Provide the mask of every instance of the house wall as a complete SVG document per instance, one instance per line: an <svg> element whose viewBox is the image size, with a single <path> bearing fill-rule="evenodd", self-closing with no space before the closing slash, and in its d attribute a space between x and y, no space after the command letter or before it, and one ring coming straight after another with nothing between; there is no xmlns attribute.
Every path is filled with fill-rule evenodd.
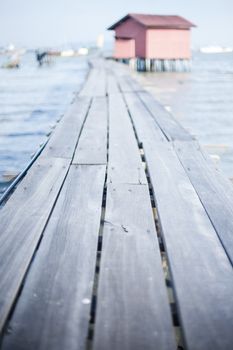
<svg viewBox="0 0 233 350"><path fill-rule="evenodd" d="M141 24L130 18L129 19L119 25L115 30L115 34L117 38L130 38L135 39L135 56L138 57L145 57L146 49L146 28L141 25ZM120 51L118 51L117 54L120 54Z"/></svg>
<svg viewBox="0 0 233 350"><path fill-rule="evenodd" d="M135 56L135 40L133 39L122 39L116 38L115 41L114 54L114 58L120 59L121 58L134 58Z"/></svg>
<svg viewBox="0 0 233 350"><path fill-rule="evenodd" d="M153 59L153 58L160 59L190 59L191 55L191 51L190 47L191 43L191 36L190 38L191 30L162 29L148 29L146 35L146 57Z"/></svg>

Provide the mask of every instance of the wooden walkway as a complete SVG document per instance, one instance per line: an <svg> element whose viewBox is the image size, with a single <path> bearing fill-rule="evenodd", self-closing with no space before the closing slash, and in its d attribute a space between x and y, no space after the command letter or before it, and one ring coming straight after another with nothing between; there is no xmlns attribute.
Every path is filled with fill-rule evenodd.
<svg viewBox="0 0 233 350"><path fill-rule="evenodd" d="M44 150L0 211L0 313L1 349L8 350L78 350L83 349L106 350L169 350L178 349L201 350L233 350L233 187L215 167L198 144L154 98L132 79L127 70L122 66L110 61L95 60L84 87L56 128Z"/></svg>

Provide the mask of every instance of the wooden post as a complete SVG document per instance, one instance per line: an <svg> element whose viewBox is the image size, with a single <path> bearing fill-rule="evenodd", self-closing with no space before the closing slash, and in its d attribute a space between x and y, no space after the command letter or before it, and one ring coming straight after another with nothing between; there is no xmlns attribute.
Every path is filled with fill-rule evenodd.
<svg viewBox="0 0 233 350"><path fill-rule="evenodd" d="M190 72L191 70L191 60L185 59L157 59L134 58L127 60L131 68L137 71L142 72Z"/></svg>
<svg viewBox="0 0 233 350"><path fill-rule="evenodd" d="M129 60L129 65L131 69L135 70L136 68L136 59L132 58Z"/></svg>
<svg viewBox="0 0 233 350"><path fill-rule="evenodd" d="M145 71L149 71L147 72L151 71L151 60L149 59L145 59Z"/></svg>

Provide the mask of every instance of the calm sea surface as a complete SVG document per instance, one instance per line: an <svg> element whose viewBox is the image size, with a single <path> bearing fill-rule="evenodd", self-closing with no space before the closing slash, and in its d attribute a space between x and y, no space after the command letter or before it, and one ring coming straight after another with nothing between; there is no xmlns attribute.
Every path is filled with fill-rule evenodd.
<svg viewBox="0 0 233 350"><path fill-rule="evenodd" d="M20 69L0 69L0 194L6 188L14 176L21 172L30 160L33 153L37 151L40 145L46 141L47 135L60 117L68 105L72 100L75 92L79 90L85 79L88 69L86 60L78 57L66 58L56 57L50 65L39 68L35 60L34 54L27 54L23 57ZM8 58L0 56L0 67Z"/></svg>
<svg viewBox="0 0 233 350"><path fill-rule="evenodd" d="M168 109L191 134L195 135L200 142L211 155L218 156L214 158L219 159L219 165L228 177L233 179L233 53L222 54L204 54L196 53L193 57L193 65L191 73L146 73L140 74L139 78L146 88L153 93L158 100Z"/></svg>
<svg viewBox="0 0 233 350"><path fill-rule="evenodd" d="M27 54L23 59L21 68L17 70L0 69L0 192L4 190L10 182L11 178L18 174L27 164L30 160L31 156L46 139L49 132L73 98L74 91L78 91L83 83L88 69L86 59L78 58L56 58L53 64L38 69L33 55ZM233 54L195 54L193 58L193 67L191 73L155 73L137 74L138 78L174 116L178 119L181 124L195 136L211 155L218 155L220 166L229 178L233 178ZM0 66L7 59L0 56Z"/></svg>

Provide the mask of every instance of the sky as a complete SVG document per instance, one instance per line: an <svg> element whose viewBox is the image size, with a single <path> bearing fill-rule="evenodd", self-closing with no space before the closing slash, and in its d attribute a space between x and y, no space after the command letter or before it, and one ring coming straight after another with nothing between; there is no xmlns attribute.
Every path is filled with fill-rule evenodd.
<svg viewBox="0 0 233 350"><path fill-rule="evenodd" d="M192 30L192 46L196 47L216 44L226 46L233 46L233 0L116 0L7 0L0 0L0 46L12 43L18 46L34 47L41 46L50 46L54 47L68 43L79 43L84 45L91 42L95 42L98 34L104 34L106 42L111 42L113 37L113 32L106 32L106 28L129 12L140 13L181 15L195 24L199 27Z"/></svg>

